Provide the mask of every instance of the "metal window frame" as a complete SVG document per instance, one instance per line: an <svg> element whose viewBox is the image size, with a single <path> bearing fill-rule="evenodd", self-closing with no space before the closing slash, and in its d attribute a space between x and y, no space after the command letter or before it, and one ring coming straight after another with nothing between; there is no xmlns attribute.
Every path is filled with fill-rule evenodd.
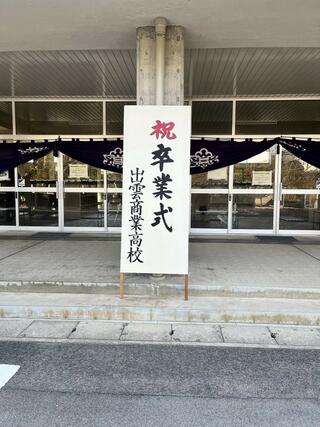
<svg viewBox="0 0 320 427"><path fill-rule="evenodd" d="M191 188L191 194L228 194L228 227L224 229L191 229L190 234L224 234L228 233L237 234L280 234L284 235L301 234L319 235L318 230L279 230L280 202L281 164L282 149L276 156L274 189L233 189L233 166L229 167L228 189L207 189ZM63 188L63 155L60 154L58 159L58 178L56 187L47 187L23 189L18 186L17 168L15 171L15 187L0 187L0 191L6 191L18 193L29 192L48 192L57 191L59 212L59 227L19 227L19 200L16 196L16 226L0 226L0 230L61 231L69 231L120 232L120 227L107 227L107 202L108 194L117 193L122 193L122 188L106 188L106 173L104 173L104 187L95 189L75 188ZM120 138L124 135L108 135L106 112L107 102L133 102L136 98L82 97L0 97L0 102L11 102L12 120L12 134L0 135L0 139L11 140L30 140L56 139L62 135L32 134L16 134L16 102L70 102L74 103L91 102L102 103L102 134L91 134L85 135L63 134L64 138L77 138L81 139L90 138ZM274 194L274 209L273 230L240 230L232 228L232 210L234 194L262 194ZM78 192L105 193L105 220L103 229L99 228L64 227L64 193ZM192 102L202 101L221 102L232 101L232 125L231 134L224 134L194 135L193 138L230 138L241 139L251 137L257 139L272 138L278 136L277 134L249 135L236 135L236 110L238 102L245 101L320 101L320 96L312 95L293 96L239 96L209 97L190 96L185 99L192 107ZM320 194L320 190L284 189L281 194ZM320 134L292 134L283 136L302 138L320 138Z"/></svg>

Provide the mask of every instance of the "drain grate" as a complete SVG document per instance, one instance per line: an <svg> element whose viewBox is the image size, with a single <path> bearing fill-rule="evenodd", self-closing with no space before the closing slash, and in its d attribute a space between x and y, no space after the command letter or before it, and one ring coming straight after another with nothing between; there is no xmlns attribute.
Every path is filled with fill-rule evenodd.
<svg viewBox="0 0 320 427"><path fill-rule="evenodd" d="M288 244L292 243L297 242L297 239L291 236L256 236L258 240L264 243L269 243L284 244Z"/></svg>
<svg viewBox="0 0 320 427"><path fill-rule="evenodd" d="M208 238L206 237L204 238L190 237L189 241L192 243L237 243L250 244L257 243L256 238L247 239L243 238Z"/></svg>
<svg viewBox="0 0 320 427"><path fill-rule="evenodd" d="M32 235L32 239L47 240L59 240L64 239L71 235L71 233L66 233L44 232L40 232Z"/></svg>

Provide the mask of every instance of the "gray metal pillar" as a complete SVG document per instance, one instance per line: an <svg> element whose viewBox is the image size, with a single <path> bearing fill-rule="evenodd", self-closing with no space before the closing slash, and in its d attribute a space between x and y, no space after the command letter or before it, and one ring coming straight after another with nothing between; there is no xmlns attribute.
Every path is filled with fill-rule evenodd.
<svg viewBox="0 0 320 427"><path fill-rule="evenodd" d="M165 26L164 18L156 18L155 25L160 21L165 31L165 44L163 47L163 37L158 33L161 39L156 42L156 34L155 27L141 27L137 29L137 105L154 105L158 104L171 105L183 105L184 101L184 29L180 26ZM164 77L163 74L163 61L164 63Z"/></svg>

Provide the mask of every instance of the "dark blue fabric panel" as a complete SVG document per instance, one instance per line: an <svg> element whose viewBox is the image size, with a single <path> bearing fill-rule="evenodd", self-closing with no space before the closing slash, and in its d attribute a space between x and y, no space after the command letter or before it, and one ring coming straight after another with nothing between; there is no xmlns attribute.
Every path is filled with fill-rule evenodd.
<svg viewBox="0 0 320 427"><path fill-rule="evenodd" d="M190 173L194 174L206 172L235 164L252 157L270 148L276 143L280 144L292 154L320 169L320 141L306 140L291 138L276 138L271 140L253 141L249 139L243 141L225 140L208 140L204 139L191 141L190 162ZM83 163L106 170L122 173L123 140L95 141L90 140L80 141L35 142L0 143L0 172L9 170L19 165L46 155L53 151L56 156L60 152Z"/></svg>
<svg viewBox="0 0 320 427"><path fill-rule="evenodd" d="M37 159L46 155L50 153L54 148L55 143L50 142L32 143L22 143L19 142L15 143L0 143L0 172L6 171L18 166L31 160Z"/></svg>
<svg viewBox="0 0 320 427"><path fill-rule="evenodd" d="M287 150L297 157L310 164L320 169L320 141L306 140L301 140L293 138L292 139L286 138L281 138L281 145Z"/></svg>
<svg viewBox="0 0 320 427"><path fill-rule="evenodd" d="M121 139L116 141L64 141L58 142L57 148L64 154L83 163L99 168L115 172L122 173L122 165L123 149L122 151L123 144Z"/></svg>
<svg viewBox="0 0 320 427"><path fill-rule="evenodd" d="M241 142L230 140L221 141L217 140L212 141L206 140L192 140L191 143L190 170L191 175L229 166L250 158L268 149L278 142L277 138L271 140L255 141L249 140L241 141Z"/></svg>

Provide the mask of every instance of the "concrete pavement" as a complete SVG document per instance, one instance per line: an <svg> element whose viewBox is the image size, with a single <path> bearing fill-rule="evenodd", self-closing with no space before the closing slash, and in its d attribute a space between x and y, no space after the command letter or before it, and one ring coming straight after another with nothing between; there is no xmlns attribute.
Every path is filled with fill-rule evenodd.
<svg viewBox="0 0 320 427"><path fill-rule="evenodd" d="M228 236L190 237L190 301L183 301L183 278L178 276L166 276L159 278L148 275L125 275L125 300L119 300L119 270L120 248L119 236L102 234L10 233L0 233L0 318L14 318L88 320L92 319L130 321L205 322L238 322L267 324L320 325L320 237Z"/></svg>
<svg viewBox="0 0 320 427"><path fill-rule="evenodd" d="M191 237L189 262L190 272L190 286L204 290L212 287L227 291L236 288L251 290L256 288L260 289L288 289L297 290L301 289L320 290L320 237L295 237L216 236L208 238ZM83 284L83 288L87 288L91 285L100 285L106 288L108 284L119 284L120 236L104 235L37 233L7 233L0 233L0 287L11 286L21 287L33 284L39 288L42 283L46 287L62 284L79 285ZM164 280L157 282L148 275L126 275L126 284L147 284L154 283L159 286L159 292L168 285L182 285L182 278L177 276L166 276Z"/></svg>
<svg viewBox="0 0 320 427"><path fill-rule="evenodd" d="M204 323L196 323L132 322L86 321L13 319L1 319L0 324L0 340L4 341L9 340L26 342L27 341L40 341L83 342L90 343L94 342L107 343L130 343L134 342L160 344L181 344L198 345L258 347L281 348L320 349L320 327L285 326L281 325L214 324Z"/></svg>
<svg viewBox="0 0 320 427"><path fill-rule="evenodd" d="M320 299L245 297L237 295L228 297L196 296L191 295L189 301L184 301L182 295L178 297L167 296L167 298L135 296L131 295L121 300L117 295L92 294L80 293L65 293L1 292L0 297L0 317L5 318L57 319L84 320L103 320L189 322L232 322L285 324L320 325Z"/></svg>

